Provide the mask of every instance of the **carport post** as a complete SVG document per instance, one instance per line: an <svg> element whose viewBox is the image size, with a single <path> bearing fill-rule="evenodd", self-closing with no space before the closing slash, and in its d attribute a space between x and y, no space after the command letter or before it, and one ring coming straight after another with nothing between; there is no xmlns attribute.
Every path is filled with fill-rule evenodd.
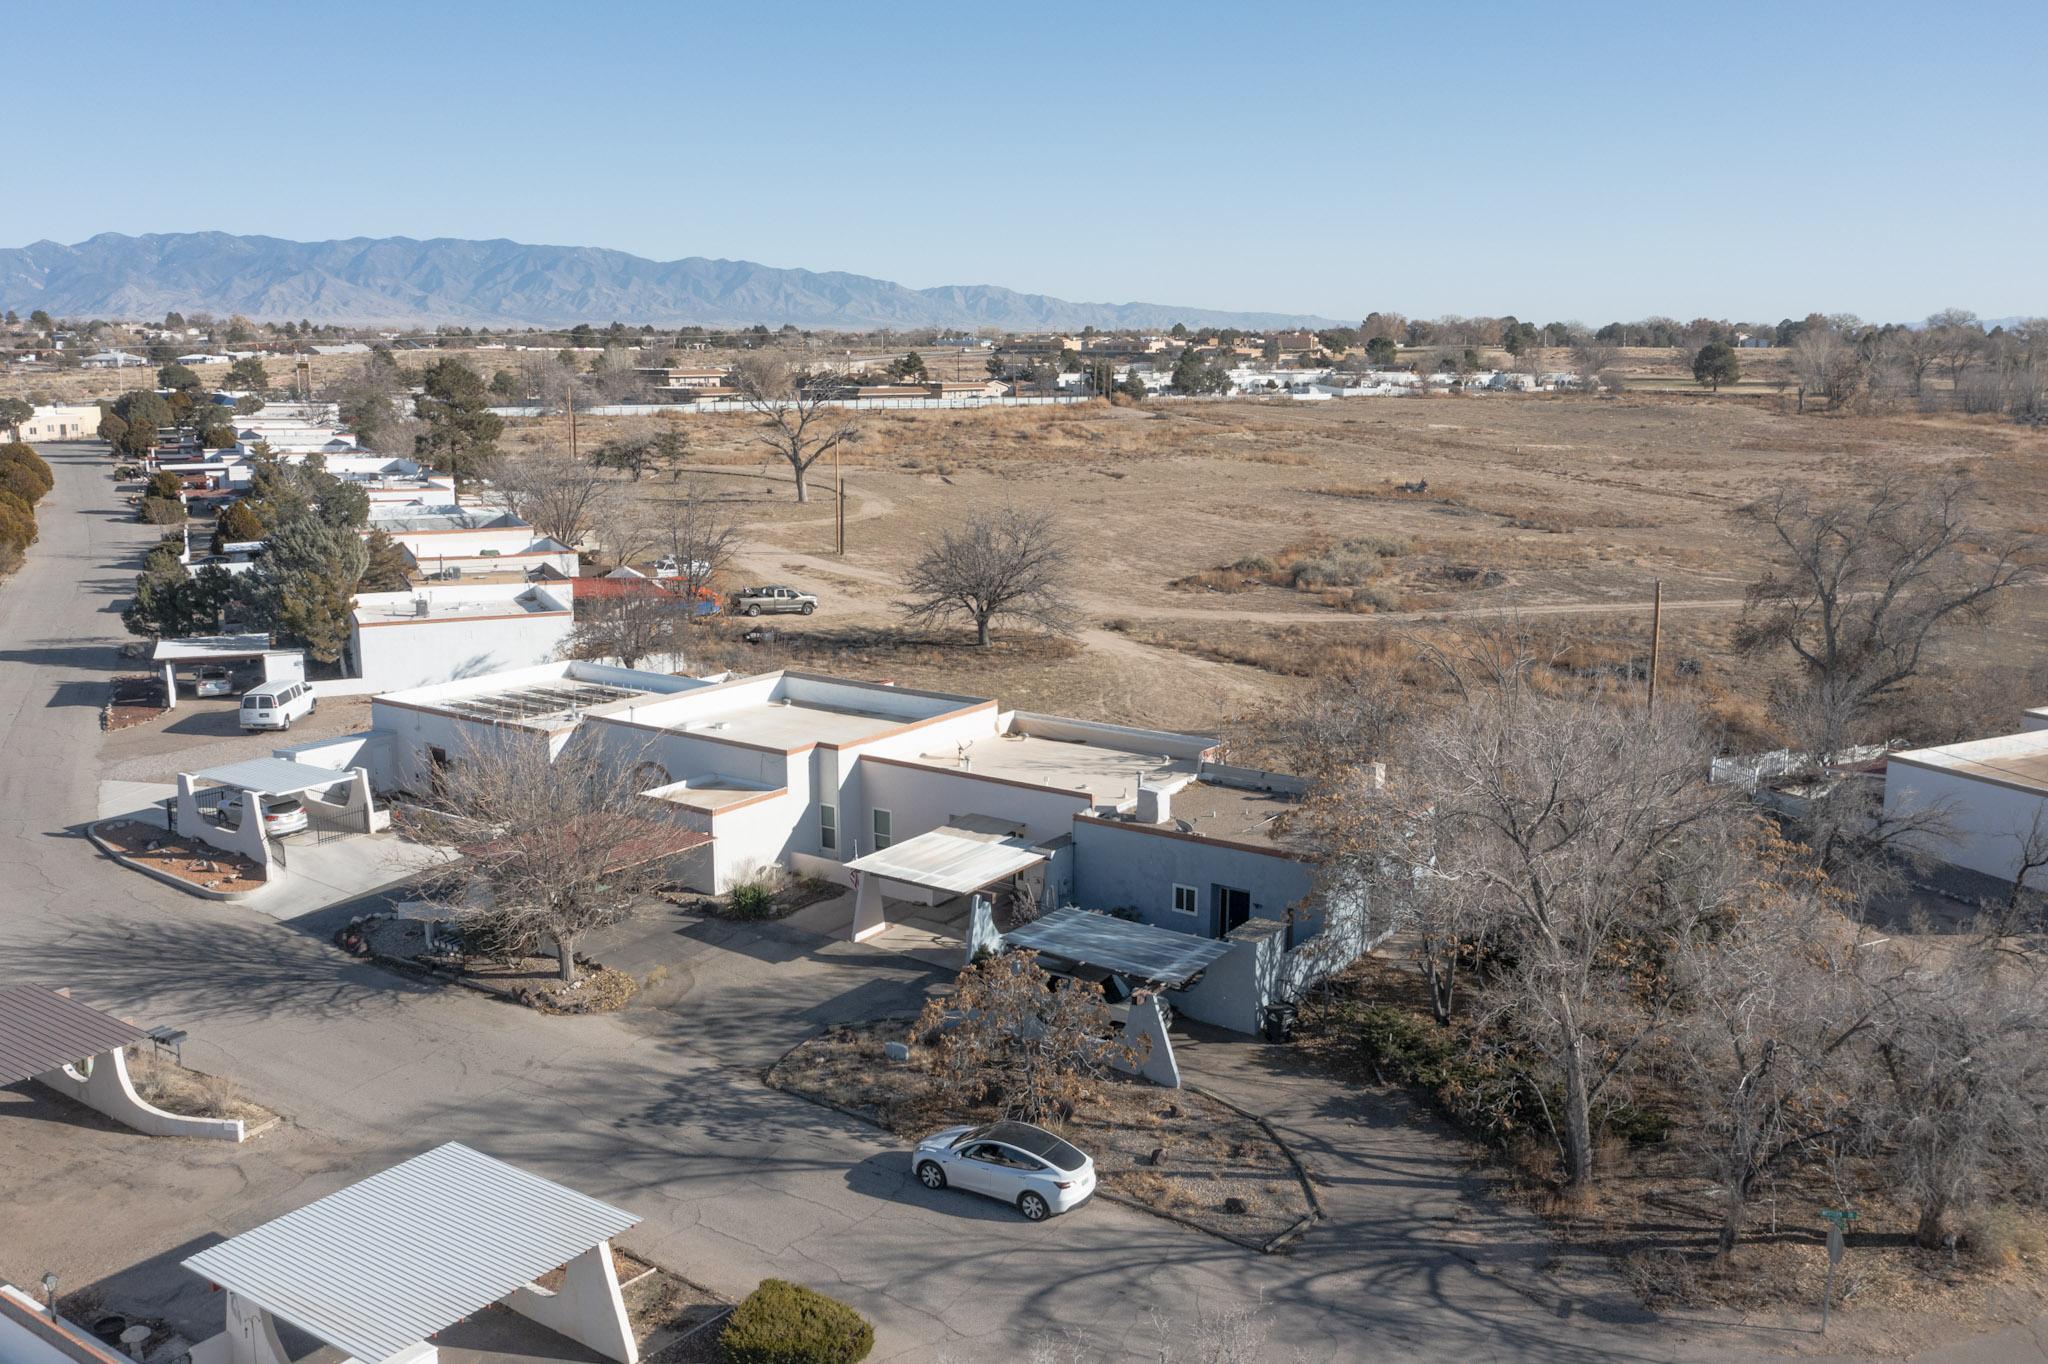
<svg viewBox="0 0 2048 1364"><path fill-rule="evenodd" d="M163 665L163 678L165 686L166 709L174 709L176 704L175 662L167 661Z"/></svg>
<svg viewBox="0 0 2048 1364"><path fill-rule="evenodd" d="M882 931L887 927L879 875L857 873L859 877L851 936L853 941L861 941Z"/></svg>

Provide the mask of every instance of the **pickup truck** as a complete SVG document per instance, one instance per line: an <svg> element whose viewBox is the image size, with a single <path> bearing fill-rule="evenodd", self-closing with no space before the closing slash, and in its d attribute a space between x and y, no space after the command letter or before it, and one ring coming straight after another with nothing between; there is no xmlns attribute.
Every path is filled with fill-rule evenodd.
<svg viewBox="0 0 2048 1364"><path fill-rule="evenodd" d="M727 612L748 616L791 613L809 615L817 608L817 598L813 595L800 592L785 586L745 587L727 598Z"/></svg>

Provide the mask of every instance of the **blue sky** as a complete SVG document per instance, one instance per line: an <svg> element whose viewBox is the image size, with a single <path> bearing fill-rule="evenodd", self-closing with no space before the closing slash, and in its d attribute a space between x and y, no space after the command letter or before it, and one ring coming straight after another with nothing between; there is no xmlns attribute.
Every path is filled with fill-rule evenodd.
<svg viewBox="0 0 2048 1364"><path fill-rule="evenodd" d="M992 283L1074 299L1314 312L1349 320L1373 308L1599 321L1658 313L1768 319L1820 309L1891 321L1960 305L1988 317L2048 313L2045 3L1730 3L1326 5L923 5L133 4L10 6L7 29L17 83L0 205L0 247L121 232L215 229L307 239L367 235L494 237L859 272L912 284Z"/></svg>

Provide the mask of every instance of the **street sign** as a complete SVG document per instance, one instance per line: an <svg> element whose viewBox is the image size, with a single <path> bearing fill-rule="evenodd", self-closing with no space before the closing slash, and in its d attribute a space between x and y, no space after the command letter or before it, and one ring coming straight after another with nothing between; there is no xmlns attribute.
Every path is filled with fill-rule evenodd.
<svg viewBox="0 0 2048 1364"><path fill-rule="evenodd" d="M1845 1252L1843 1229L1848 1222L1857 1220L1858 1213L1845 1209L1823 1209L1820 1214L1828 1223L1827 1239L1828 1267L1821 1316L1821 1332L1826 1335L1829 1324L1833 1286L1837 1267Z"/></svg>

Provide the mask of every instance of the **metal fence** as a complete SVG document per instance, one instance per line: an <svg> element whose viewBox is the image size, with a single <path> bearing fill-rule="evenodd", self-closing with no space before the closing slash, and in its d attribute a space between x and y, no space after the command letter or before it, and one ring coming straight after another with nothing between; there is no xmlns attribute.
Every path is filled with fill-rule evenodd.
<svg viewBox="0 0 2048 1364"><path fill-rule="evenodd" d="M858 411L901 410L961 410L986 408L1060 406L1090 402L1095 395L1056 395L1015 397L969 396L938 398L867 398L826 400L825 406ZM682 403L643 403L613 404L578 408L578 415L607 417L645 415L669 412L746 415L754 411L745 402L727 399ZM487 410L500 417L529 418L549 415L551 409L538 405L494 406Z"/></svg>

